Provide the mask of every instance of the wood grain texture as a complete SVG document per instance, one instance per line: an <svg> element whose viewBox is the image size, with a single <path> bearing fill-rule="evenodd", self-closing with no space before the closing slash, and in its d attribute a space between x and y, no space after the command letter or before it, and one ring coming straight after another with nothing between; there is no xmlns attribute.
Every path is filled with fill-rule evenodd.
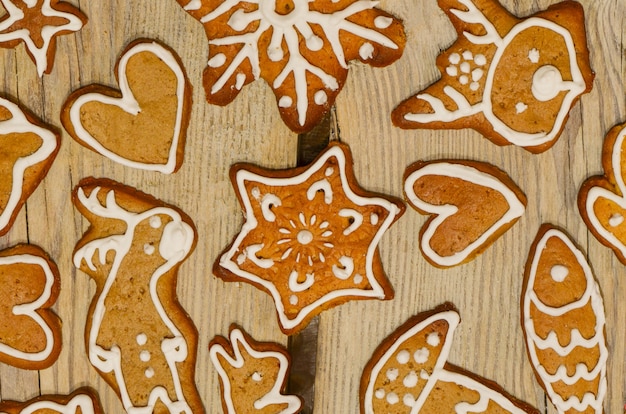
<svg viewBox="0 0 626 414"><path fill-rule="evenodd" d="M434 0L414 1L382 0L379 6L405 20L408 41L404 55L396 64L380 69L353 62L346 85L335 105L341 140L351 145L358 182L366 189L402 197L402 174L413 161L443 158L466 158L489 162L506 171L524 191L529 201L525 216L480 256L466 265L445 270L433 268L419 255L418 231L426 219L411 209L382 237L381 258L397 294L393 301L358 301L322 313L319 326L315 413L357 413L359 381L363 367L380 341L411 316L449 300L458 307L463 321L456 333L449 361L499 383L510 393L549 414L556 412L535 380L526 355L520 325L519 300L527 251L541 223L549 222L563 228L586 253L604 294L609 348L609 391L605 406L606 413L622 413L626 383L626 268L588 232L575 206L579 186L588 176L601 173L600 159L603 137L610 127L626 120L626 44L626 3L622 0L584 0L592 66L596 73L593 90L574 107L563 134L553 148L537 156L515 147L498 147L471 130L449 131L401 130L392 126L389 113L399 102L438 79L435 58L456 39L454 29ZM117 397L89 364L84 347L84 326L88 306L95 291L95 283L72 266L72 248L88 225L72 207L69 193L82 177L92 176L113 178L174 204L191 216L200 234L194 254L181 266L178 284L179 299L196 324L200 334L196 379L207 413L221 413L218 378L208 358L208 343L216 334L227 335L230 323L237 322L257 340L288 342L278 329L271 297L245 284L225 283L210 274L213 261L239 230L243 217L227 174L230 165L241 160L279 169L296 165L297 137L281 123L271 91L262 81L248 85L229 107L206 105L201 79L209 48L202 27L173 1L72 0L90 19L78 34L59 37L53 73L40 79L23 46L0 50L0 91L28 108L46 122L60 128L59 111L67 96L75 89L95 82L117 88L112 67L128 42L140 37L156 38L173 48L181 57L193 87L194 102L183 165L174 176L134 170L116 164L77 144L63 130L61 150L47 177L29 199L10 232L0 239L0 249L25 241L39 245L55 259L61 274L61 294L54 308L63 320L63 349L58 361L46 371L23 371L0 364L0 398L22 400L44 393L68 393L85 384L98 389L105 413L123 412ZM504 6L521 17L552 5L556 0L502 0Z"/></svg>

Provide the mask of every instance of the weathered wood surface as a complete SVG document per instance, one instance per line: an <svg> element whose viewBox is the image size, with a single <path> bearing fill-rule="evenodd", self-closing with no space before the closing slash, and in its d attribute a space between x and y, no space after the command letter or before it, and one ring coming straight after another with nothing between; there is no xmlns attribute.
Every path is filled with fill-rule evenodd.
<svg viewBox="0 0 626 414"><path fill-rule="evenodd" d="M593 69L597 72L593 90L574 107L562 137L552 149L537 156L515 147L497 147L473 131L405 131L392 127L389 112L403 99L438 79L435 56L454 41L455 31L434 0L419 1L382 0L380 6L404 19L408 38L405 55L389 68L379 69L353 63L347 83L336 104L340 139L352 146L358 180L366 189L401 196L403 170L412 162L447 157L487 161L507 171L528 196L528 208L521 220L489 249L471 263L447 270L435 269L422 258L417 248L419 230L426 218L409 209L381 240L382 261L397 293L394 301L362 301L346 304L322 314L319 327L315 413L357 413L358 391L362 368L379 342L410 316L448 300L456 304L463 320L456 334L449 361L500 383L508 392L548 413L556 412L536 382L526 356L520 324L519 300L526 254L541 223L549 222L564 228L587 254L604 294L609 348L609 391L605 406L606 413L623 412L625 386L626 268L588 232L576 208L577 190L585 178L601 172L600 156L603 137L611 126L626 121L626 45L626 3L622 0L583 0ZM281 124L270 89L260 81L247 87L233 103L225 108L207 105L200 80L207 56L207 43L201 25L188 16L174 0L96 1L73 1L90 19L81 32L59 38L54 71L40 80L23 46L0 51L2 93L23 104L48 123L60 128L59 111L70 91L95 82L116 87L113 68L121 50L134 38L149 37L161 40L179 52L194 88L194 103L182 170L171 176L133 170L117 165L75 143L64 131L61 150L46 179L29 200L9 234L0 239L0 249L24 241L40 245L54 258L61 272L62 291L55 309L63 321L63 350L57 362L49 369L32 372L0 365L0 395L2 399L25 399L44 393L67 393L86 384L98 389L106 413L123 412L117 397L89 364L84 347L84 327L87 310L96 285L72 266L71 253L87 224L71 206L70 192L82 177L91 176L114 178L179 206L193 218L200 234L195 252L180 268L178 296L200 331L196 379L208 414L221 412L217 374L210 363L206 346L215 334L227 334L230 323L237 322L257 339L287 343L277 326L270 296L244 284L227 284L211 275L212 262L237 232L243 219L227 174L232 162L249 161L268 167L290 167L296 163L298 137ZM503 5L520 17L554 4L555 0L503 0Z"/></svg>

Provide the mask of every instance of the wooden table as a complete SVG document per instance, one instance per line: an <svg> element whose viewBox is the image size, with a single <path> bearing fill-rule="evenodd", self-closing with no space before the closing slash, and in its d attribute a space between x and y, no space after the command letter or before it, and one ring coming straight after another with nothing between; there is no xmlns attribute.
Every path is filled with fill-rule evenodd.
<svg viewBox="0 0 626 414"><path fill-rule="evenodd" d="M401 197L403 172L412 161L445 158L466 158L490 162L508 172L528 196L527 211L518 223L482 255L470 263L444 271L430 266L418 251L418 231L426 219L410 208L381 240L382 261L397 294L393 301L357 301L327 311L320 317L317 362L315 413L358 413L358 386L362 369L379 342L410 316L450 300L458 307L463 321L456 333L449 361L500 383L509 392L548 413L556 413L535 380L525 352L520 322L519 300L526 254L541 223L548 222L564 228L586 253L604 294L610 352L606 413L623 412L625 386L626 268L588 232L575 206L578 189L585 177L603 172L599 161L604 136L611 126L626 120L626 2L622 0L584 0L592 66L597 74L592 91L575 106L561 138L551 150L536 156L516 147L497 147L474 131L405 131L391 126L390 112L400 101L438 79L435 56L455 40L455 31L434 0L382 0L379 6L404 19L408 38L405 53L398 62L381 70L353 62L347 82L335 105L341 140L352 146L356 175L364 188ZM61 294L55 308L63 321L63 351L53 367L40 371L25 371L0 364L0 396L4 399L27 399L43 393L66 393L86 384L98 389L106 413L123 412L119 400L89 364L84 347L84 328L87 310L96 284L71 264L72 249L88 224L71 206L70 191L85 176L108 177L133 186L179 206L192 217L200 233L197 248L180 270L178 292L182 304L192 317L200 333L196 380L208 414L221 412L217 374L208 358L207 344L216 334L227 335L229 325L236 321L258 340L288 342L277 326L271 297L246 284L225 283L211 274L212 262L241 227L242 215L228 177L229 165L242 160L268 167L286 168L296 164L297 137L280 121L271 90L262 82L251 83L229 107L206 105L200 79L207 60L207 42L201 25L184 12L174 0L140 1L73 0L89 18L89 23L78 33L59 39L53 73L40 79L23 46L0 51L2 92L25 105L47 122L60 128L59 111L69 92L95 82L117 87L112 69L122 48L136 37L158 38L179 52L194 88L194 103L183 166L174 176L133 170L114 163L77 144L63 131L61 150L47 177L29 200L10 232L0 240L0 248L26 241L41 246L54 258L61 272ZM547 7L556 0L503 0L503 5L520 17Z"/></svg>

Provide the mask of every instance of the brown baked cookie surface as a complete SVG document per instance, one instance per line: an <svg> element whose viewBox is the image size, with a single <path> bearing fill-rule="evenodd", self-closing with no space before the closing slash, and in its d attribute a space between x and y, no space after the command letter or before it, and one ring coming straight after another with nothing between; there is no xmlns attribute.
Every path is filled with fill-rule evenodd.
<svg viewBox="0 0 626 414"><path fill-rule="evenodd" d="M537 379L546 392L559 413L602 413L604 400L607 392L607 380L606 376L608 353L605 335L605 325L606 321L603 300L599 287L583 254L563 232L550 225L542 225L530 250L525 271L521 306L522 326L526 340L527 352Z"/></svg>
<svg viewBox="0 0 626 414"><path fill-rule="evenodd" d="M57 266L41 248L33 245L20 244L0 252L0 299L0 315L0 361L24 369L42 369L50 367L56 360L61 350L61 322L58 316L50 309L58 298L60 286L60 277Z"/></svg>
<svg viewBox="0 0 626 414"><path fill-rule="evenodd" d="M192 101L191 94L192 89L178 55L168 47L150 39L138 39L129 44L122 53L115 70L120 90L116 90L102 85L90 85L73 92L62 107L61 120L68 133L80 144L114 161L133 168L170 173L177 171L182 163Z"/></svg>
<svg viewBox="0 0 626 414"><path fill-rule="evenodd" d="M232 244L223 252L214 265L214 274L227 281L240 281L250 283L270 294L274 300L281 329L285 334L292 334L302 329L310 319L321 311L353 299L391 299L393 290L385 275L378 251L378 244L385 231L403 214L405 207L401 200L368 192L359 187L353 173L351 152L345 144L332 143L310 166L284 170L268 170L247 164L236 164L231 169L231 178L241 205L245 211L245 222Z"/></svg>
<svg viewBox="0 0 626 414"><path fill-rule="evenodd" d="M286 349L279 344L267 342L258 342L251 338L247 333L237 326L231 326L228 339L221 336L214 337L209 346L211 360L219 375L224 413L231 414L257 413L262 414L294 414L300 412L302 405L301 399L296 396L283 394L287 381L290 359Z"/></svg>
<svg viewBox="0 0 626 414"><path fill-rule="evenodd" d="M194 378L198 333L190 318L178 302L176 292L178 269L196 245L196 232L192 220L180 210L135 189L107 179L88 178L81 181L73 193L74 206L92 224L76 245L74 265L93 278L97 286L96 294L90 306L85 334L85 340L90 362L115 390L127 411L146 410L157 413L181 412L200 413L204 411L195 383Z"/></svg>
<svg viewBox="0 0 626 414"><path fill-rule="evenodd" d="M497 145L516 145L534 153L543 152L555 143L563 129L571 108L583 94L591 90L594 74L590 68L583 9L578 2L566 1L553 5L546 10L523 19L513 16L495 0L439 0L439 5L451 20L458 34L458 40L437 58L437 65L441 73L441 79L416 95L402 102L391 114L394 125L404 128L452 129L469 128L475 129Z"/></svg>
<svg viewBox="0 0 626 414"><path fill-rule="evenodd" d="M459 315L452 304L447 303L431 311L422 313L412 317L382 342L366 365L362 374L360 392L360 405L362 414L457 413L461 412L502 414L507 413L539 413L536 409L510 396L496 384L446 362L452 343L452 336L460 321Z"/></svg>
<svg viewBox="0 0 626 414"><path fill-rule="evenodd" d="M245 85L259 78L264 79L274 92L280 115L287 126L298 133L312 129L331 108L347 77L349 61L356 59L376 67L389 65L401 56L405 45L405 36L402 21L374 6L379 3L372 1L348 0L283 0L275 1L253 0L177 0L184 9L203 24L209 41L209 60L203 75L207 101L212 104L225 105L233 101Z"/></svg>
<svg viewBox="0 0 626 414"><path fill-rule="evenodd" d="M94 390L88 387L81 387L69 395L43 395L24 402L7 400L0 402L0 412L8 414L102 414L103 412L98 396Z"/></svg>

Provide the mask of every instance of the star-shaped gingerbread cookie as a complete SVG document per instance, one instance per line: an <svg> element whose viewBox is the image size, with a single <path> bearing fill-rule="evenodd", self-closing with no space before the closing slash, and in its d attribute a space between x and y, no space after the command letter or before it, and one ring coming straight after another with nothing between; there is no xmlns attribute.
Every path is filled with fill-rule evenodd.
<svg viewBox="0 0 626 414"><path fill-rule="evenodd" d="M232 166L230 175L240 203L245 211L245 221L240 233L214 264L214 273L226 281L241 281L250 283L270 294L275 302L281 330L288 335L298 332L320 311L340 304L352 299L390 299L393 295L393 290L384 273L378 251L378 244L383 234L405 210L402 200L366 192L357 185L353 171L351 153L346 145L333 143L308 167L277 171L272 171L246 164Z"/></svg>
<svg viewBox="0 0 626 414"><path fill-rule="evenodd" d="M60 2L56 0L0 0L7 13L0 20L0 47L14 48L20 41L24 42L29 55L37 67L37 72L40 77L52 70L56 45L56 37L80 30L87 21L86 16L77 8L66 2Z"/></svg>

